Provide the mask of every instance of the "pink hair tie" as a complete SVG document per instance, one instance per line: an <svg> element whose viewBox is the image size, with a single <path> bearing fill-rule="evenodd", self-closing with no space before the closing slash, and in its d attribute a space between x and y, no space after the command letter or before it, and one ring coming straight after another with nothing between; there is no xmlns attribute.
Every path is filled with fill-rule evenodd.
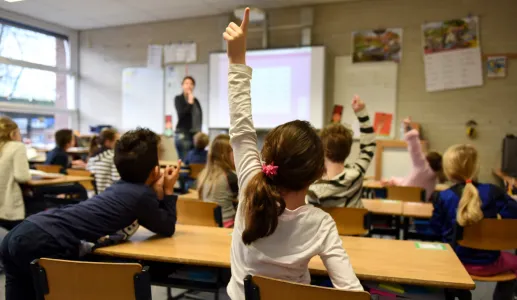
<svg viewBox="0 0 517 300"><path fill-rule="evenodd" d="M277 175L278 166L275 166L273 162L267 165L265 164L262 165L262 172L267 176L271 178Z"/></svg>

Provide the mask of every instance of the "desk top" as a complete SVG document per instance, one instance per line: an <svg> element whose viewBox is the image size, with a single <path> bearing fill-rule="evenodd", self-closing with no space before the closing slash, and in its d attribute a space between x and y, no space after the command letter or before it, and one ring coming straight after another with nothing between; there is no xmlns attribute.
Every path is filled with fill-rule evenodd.
<svg viewBox="0 0 517 300"><path fill-rule="evenodd" d="M472 289L476 286L449 245L445 245L445 250L436 250L420 249L416 247L415 242L395 240L350 237L341 237L357 276L361 279L377 281L440 287L446 288ZM131 238L130 242L104 248L97 249L95 253L101 255L164 262L230 268L230 261L231 229L183 225L177 224L175 235L171 238L162 238L145 229L141 229ZM315 274L326 274L326 270L320 258L315 256L309 263L310 271Z"/></svg>
<svg viewBox="0 0 517 300"><path fill-rule="evenodd" d="M49 179L40 178L35 176L25 184L32 186L42 186L55 185L71 183L88 181L92 181L94 177L74 176L70 176L66 175L61 177Z"/></svg>
<svg viewBox="0 0 517 300"><path fill-rule="evenodd" d="M373 180L367 180L363 182L363 186L364 188L377 189L381 189L386 187L381 184L381 181ZM439 192L447 189L451 186L447 184L437 184L434 190Z"/></svg>
<svg viewBox="0 0 517 300"><path fill-rule="evenodd" d="M362 203L367 210L375 214L390 215L401 215L403 210L402 208L403 206L402 202L398 201L391 200L373 199L362 199Z"/></svg>
<svg viewBox="0 0 517 300"><path fill-rule="evenodd" d="M424 203L408 202L404 202L403 205L403 216L410 217L418 218L431 219L434 208L432 203Z"/></svg>

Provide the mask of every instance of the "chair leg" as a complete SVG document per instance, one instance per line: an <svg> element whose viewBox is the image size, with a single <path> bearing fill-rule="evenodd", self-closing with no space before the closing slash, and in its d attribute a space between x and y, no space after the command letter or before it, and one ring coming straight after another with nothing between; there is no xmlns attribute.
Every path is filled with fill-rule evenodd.
<svg viewBox="0 0 517 300"><path fill-rule="evenodd" d="M449 289L445 289L444 294L445 292L445 299L448 300L455 300L456 298L460 300L472 300L472 295L470 290L465 290Z"/></svg>

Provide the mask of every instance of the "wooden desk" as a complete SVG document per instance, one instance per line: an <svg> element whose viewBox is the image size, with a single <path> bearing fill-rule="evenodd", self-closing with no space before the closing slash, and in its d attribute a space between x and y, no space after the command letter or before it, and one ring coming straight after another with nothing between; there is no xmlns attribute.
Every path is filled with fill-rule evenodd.
<svg viewBox="0 0 517 300"><path fill-rule="evenodd" d="M86 147L73 147L66 150L67 154L74 155L85 155L89 153L89 149Z"/></svg>
<svg viewBox="0 0 517 300"><path fill-rule="evenodd" d="M362 203L367 210L375 214L402 216L403 206L402 202L398 201L389 200L375 199L362 199Z"/></svg>
<svg viewBox="0 0 517 300"><path fill-rule="evenodd" d="M404 202L403 205L402 215L405 217L411 217L418 218L431 219L434 208L432 203L424 203L408 202Z"/></svg>
<svg viewBox="0 0 517 300"><path fill-rule="evenodd" d="M449 245L445 245L446 250L426 250L417 248L414 241L405 241L351 237L342 237L344 247L347 251L357 276L361 279L376 281L460 289L475 289L475 284ZM178 224L174 236L170 238L162 238L155 236L149 230L141 229L126 243L95 250L95 254L99 255L160 262L226 268L230 268L230 261L231 229L182 225ZM314 257L309 264L310 271L314 274L326 275L326 270L319 257Z"/></svg>
<svg viewBox="0 0 517 300"><path fill-rule="evenodd" d="M177 161L170 161L164 160L160 160L159 163L160 166L163 167L171 166L175 166L177 165Z"/></svg>
<svg viewBox="0 0 517 300"><path fill-rule="evenodd" d="M36 177L34 177L26 183L29 186L42 186L55 185L72 183L88 181L92 181L93 177L74 176L70 176L66 175L58 178L49 179L45 179Z"/></svg>
<svg viewBox="0 0 517 300"><path fill-rule="evenodd" d="M381 181L373 180L368 180L363 182L363 186L364 188L375 189L382 189L386 187L381 184ZM445 190L449 188L450 186L447 184L437 184L435 188L435 191L440 192Z"/></svg>

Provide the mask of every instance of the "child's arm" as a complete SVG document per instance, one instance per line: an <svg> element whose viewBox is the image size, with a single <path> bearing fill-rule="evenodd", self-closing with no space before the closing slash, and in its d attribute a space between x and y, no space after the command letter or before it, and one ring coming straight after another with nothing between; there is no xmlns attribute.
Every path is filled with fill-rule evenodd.
<svg viewBox="0 0 517 300"><path fill-rule="evenodd" d="M330 220L331 224L329 224L331 230L328 230L328 234L323 242L321 254L319 254L328 272L330 278L335 288L345 290L363 291L363 288L358 279L350 263L349 258L342 244L342 241L339 235L334 221Z"/></svg>
<svg viewBox="0 0 517 300"><path fill-rule="evenodd" d="M517 219L517 201L511 197L502 189L496 186L491 186L492 190L492 194L495 200L498 210L499 215L503 218L512 219Z"/></svg>
<svg viewBox="0 0 517 300"><path fill-rule="evenodd" d="M434 233L440 236L442 235L442 229L445 223L447 218L446 213L446 209L443 208L443 204L439 193L438 196L434 202L433 205L434 208L430 222L430 226Z"/></svg>
<svg viewBox="0 0 517 300"><path fill-rule="evenodd" d="M15 150L14 155L14 178L16 182L20 183L24 183L30 180L31 176L29 172L29 165L25 146L21 142Z"/></svg>
<svg viewBox="0 0 517 300"><path fill-rule="evenodd" d="M357 159L353 165L354 168L360 171L361 174L365 174L370 164L376 149L375 134L367 111L364 103L357 95L353 98L352 107L360 123L360 153Z"/></svg>
<svg viewBox="0 0 517 300"><path fill-rule="evenodd" d="M239 184L242 191L248 180L261 169L261 165L259 155L257 148L257 137L252 118L250 87L252 69L245 65L246 45L246 38L249 15L249 9L246 9L242 23L240 27L234 23L230 23L223 35L228 45L228 55L230 64L228 78L228 82L230 117L230 134Z"/></svg>
<svg viewBox="0 0 517 300"><path fill-rule="evenodd" d="M175 231L175 226L177 218L176 209L177 196L174 193L174 186L179 176L181 165L181 161L178 161L178 167L167 167L163 175L163 189L164 195L163 200L158 200L155 198L140 199L137 215L137 218L140 224L150 230L158 234L169 237L173 235Z"/></svg>
<svg viewBox="0 0 517 300"><path fill-rule="evenodd" d="M412 129L410 123L411 125L411 120L409 117L404 120L404 125L406 129L405 138L407 145L408 149L412 162L414 168L421 168L425 166L427 162L426 158L422 150L422 149L419 137L419 133L416 129Z"/></svg>

